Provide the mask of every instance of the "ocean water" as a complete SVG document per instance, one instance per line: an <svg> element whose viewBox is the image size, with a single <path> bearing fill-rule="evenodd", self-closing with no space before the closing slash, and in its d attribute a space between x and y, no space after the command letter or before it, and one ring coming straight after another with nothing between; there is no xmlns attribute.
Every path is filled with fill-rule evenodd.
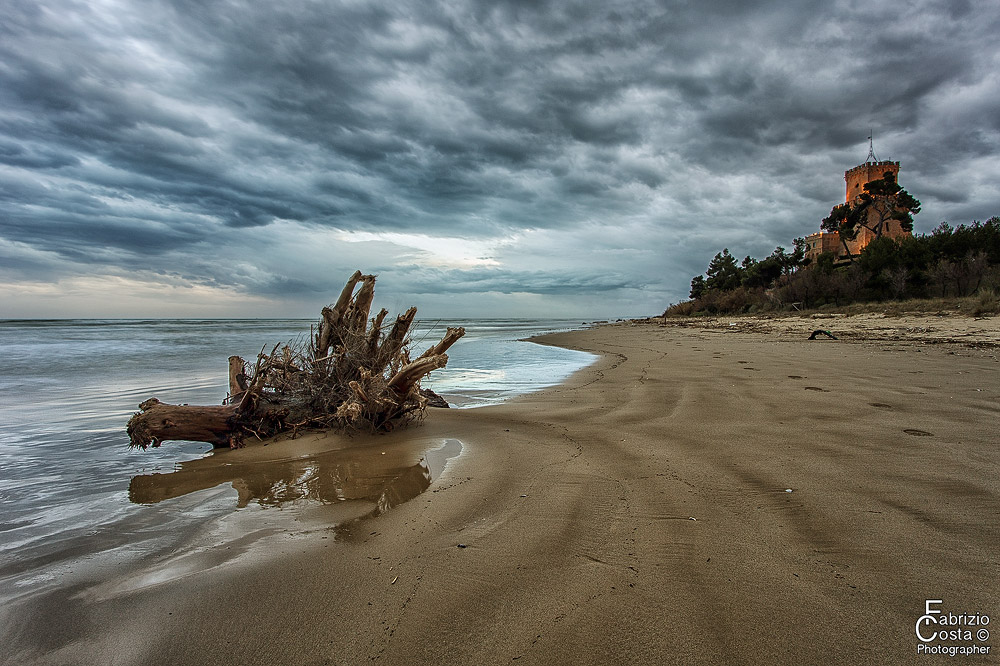
<svg viewBox="0 0 1000 666"><path fill-rule="evenodd" d="M460 454L461 442L449 440L429 449L416 466L393 454L373 460L355 451L220 475L190 468L212 451L205 443L173 442L145 451L130 451L124 426L141 401L154 396L168 403L219 404L227 393L229 355L253 359L263 347L307 337L312 320L61 320L57 321L0 321L0 349L5 350L0 372L0 601L29 593L35 588L69 583L76 576L176 546L179 534L209 530L211 539L226 541L218 532L275 531L288 516L279 510L293 506L328 511L333 523L376 514L426 488L450 457ZM593 355L520 341L528 336L582 327L578 320L421 321L413 328L411 350L420 353L439 339L448 325L465 325L467 334L449 350L449 364L422 382L459 408L475 408L558 383L594 360ZM336 503L336 512L320 507Z"/></svg>

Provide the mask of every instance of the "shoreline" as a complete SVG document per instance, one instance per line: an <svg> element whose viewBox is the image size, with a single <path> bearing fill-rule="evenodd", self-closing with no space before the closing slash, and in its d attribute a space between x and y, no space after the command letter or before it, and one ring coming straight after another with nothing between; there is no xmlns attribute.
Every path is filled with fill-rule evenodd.
<svg viewBox="0 0 1000 666"><path fill-rule="evenodd" d="M960 329L941 343L846 335L838 341L804 341L799 328L822 320L807 320L785 329L723 318L714 325L677 326L630 322L544 336L536 341L601 354L598 360L554 387L475 410L433 410L419 426L352 444L396 446L413 452L428 442L459 438L463 447L427 491L340 536L322 528L322 513L288 531L269 536L267 554L253 551L157 584L156 570L105 572L103 580L29 600L0 614L0 626L14 663L362 663L722 663L911 663L918 642L912 631L927 598L944 599L944 610L1000 615L995 544L1000 541L999 455L991 434L1000 392L994 347L968 347ZM218 463L323 449L330 442L302 439L210 457ZM209 563L213 558L209 534L191 537ZM122 585L144 575L145 585Z"/></svg>
<svg viewBox="0 0 1000 666"><path fill-rule="evenodd" d="M884 312L836 313L809 312L800 314L796 313L750 315L649 318L646 322L661 322L668 327L715 329L735 329L749 333L796 335L808 336L815 329L839 329L839 334L844 340L860 342L895 342L906 341L927 344L953 344L987 348L1000 348L1000 318L967 316L949 312L920 312L888 313Z"/></svg>

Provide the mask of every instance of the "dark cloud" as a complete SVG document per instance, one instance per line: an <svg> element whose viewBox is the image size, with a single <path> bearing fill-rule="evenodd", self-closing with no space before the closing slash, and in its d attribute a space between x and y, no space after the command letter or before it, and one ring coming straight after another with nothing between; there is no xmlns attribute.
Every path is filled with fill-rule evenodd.
<svg viewBox="0 0 1000 666"><path fill-rule="evenodd" d="M12 142L4 141L0 143L0 164L31 170L46 170L79 165L79 160L75 156L60 152L47 146L38 146L24 145Z"/></svg>
<svg viewBox="0 0 1000 666"><path fill-rule="evenodd" d="M999 213L997 34L1000 12L986 1L922 1L906 4L741 1L507 2L283 2L188 0L96 4L74 0L8 1L0 31L0 230L7 283L36 279L54 256L64 265L51 276L119 275L141 266L145 276L270 297L303 296L340 280L329 276L364 259L400 288L454 294L533 294L613 310L623 304L648 313L686 295L687 280L723 245L737 254L764 253L812 230L843 194L842 171L864 160L870 128L881 156L902 161L901 181L925 204L916 229Z"/></svg>

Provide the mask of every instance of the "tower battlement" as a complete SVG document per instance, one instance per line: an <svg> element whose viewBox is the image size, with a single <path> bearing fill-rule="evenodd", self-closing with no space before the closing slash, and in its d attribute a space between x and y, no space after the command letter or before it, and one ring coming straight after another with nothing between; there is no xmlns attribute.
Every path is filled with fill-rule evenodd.
<svg viewBox="0 0 1000 666"><path fill-rule="evenodd" d="M898 179L900 165L899 161L883 160L881 161L869 161L845 171L846 190L845 197L845 203L850 202L864 191L864 185L872 181L881 180L887 171L893 174L894 179Z"/></svg>

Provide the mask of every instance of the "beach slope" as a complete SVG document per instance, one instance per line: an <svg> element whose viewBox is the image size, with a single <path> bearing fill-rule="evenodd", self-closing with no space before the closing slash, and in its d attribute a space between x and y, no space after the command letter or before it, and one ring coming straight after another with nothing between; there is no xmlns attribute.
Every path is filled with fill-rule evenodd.
<svg viewBox="0 0 1000 666"><path fill-rule="evenodd" d="M601 359L560 386L486 409L433 411L421 426L374 440L373 447L409 439L460 439L464 448L426 492L384 514L333 532L311 523L291 526L305 535L163 583L128 587L107 581L30 601L3 623L18 660L38 663L177 664L482 664L739 663L912 664L919 659L915 624L932 598L944 612L1000 615L1000 458L996 438L1000 393L997 348L954 341L937 343L872 335L808 341L800 330L751 330L744 326L663 326L650 321L547 336L543 342L599 353ZM992 640L947 641L948 645L991 645Z"/></svg>

